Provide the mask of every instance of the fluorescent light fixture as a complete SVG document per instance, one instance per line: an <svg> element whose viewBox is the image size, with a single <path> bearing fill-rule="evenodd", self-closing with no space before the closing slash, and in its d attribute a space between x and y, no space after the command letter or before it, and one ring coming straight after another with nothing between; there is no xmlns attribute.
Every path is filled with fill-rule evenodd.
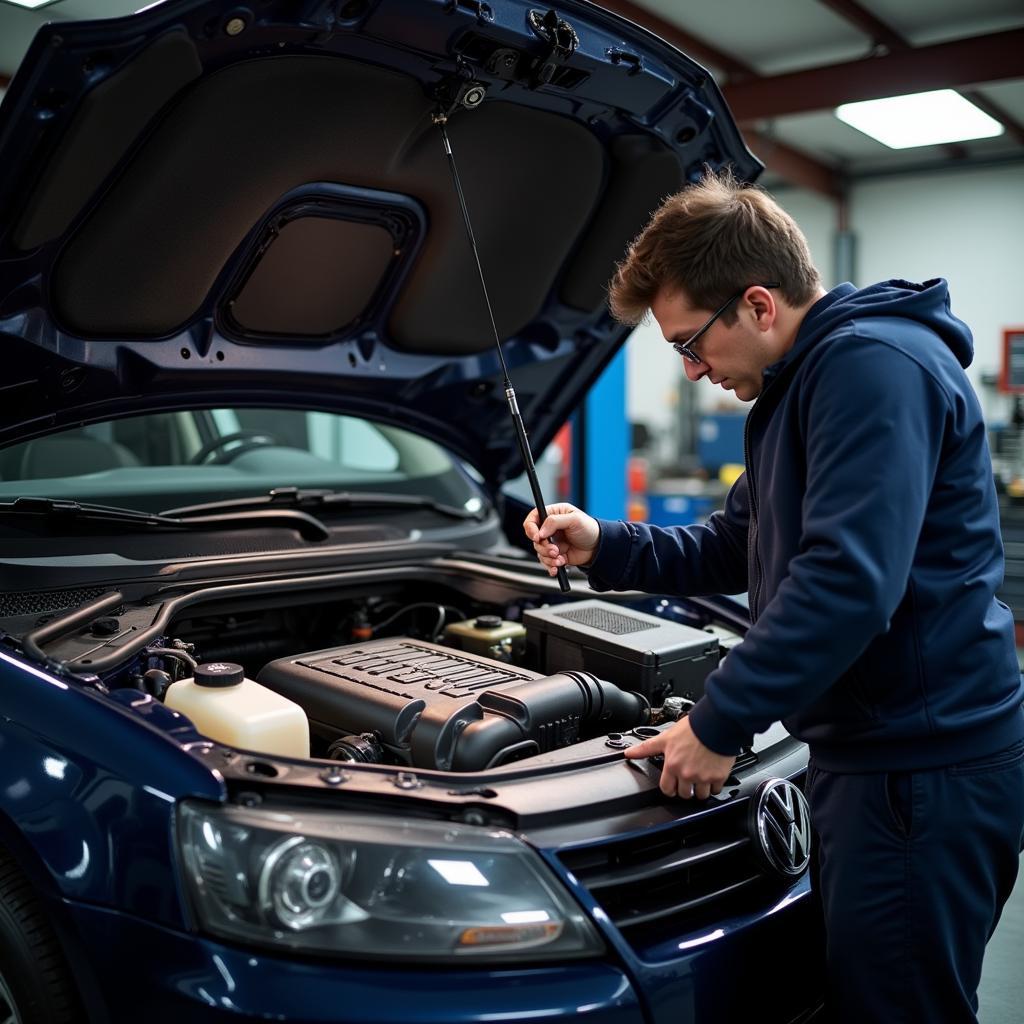
<svg viewBox="0 0 1024 1024"><path fill-rule="evenodd" d="M2 2L6 2L19 7L30 9L36 9L57 2L57 0L2 0Z"/></svg>
<svg viewBox="0 0 1024 1024"><path fill-rule="evenodd" d="M944 89L922 93L844 104L835 109L836 116L844 122L891 148L901 149L997 136L1003 133L1004 126L953 90Z"/></svg>

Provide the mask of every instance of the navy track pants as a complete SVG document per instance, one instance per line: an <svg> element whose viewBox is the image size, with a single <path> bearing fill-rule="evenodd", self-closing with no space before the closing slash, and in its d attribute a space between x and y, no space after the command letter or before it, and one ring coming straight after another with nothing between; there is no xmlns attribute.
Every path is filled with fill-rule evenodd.
<svg viewBox="0 0 1024 1024"><path fill-rule="evenodd" d="M806 781L816 842L811 876L825 915L828 1006L827 1021L836 1024L965 1024L976 1021L977 995L985 946L1013 887L1024 842L1024 741L995 754L967 763L931 770L869 774L837 774L817 768L812 761Z"/></svg>

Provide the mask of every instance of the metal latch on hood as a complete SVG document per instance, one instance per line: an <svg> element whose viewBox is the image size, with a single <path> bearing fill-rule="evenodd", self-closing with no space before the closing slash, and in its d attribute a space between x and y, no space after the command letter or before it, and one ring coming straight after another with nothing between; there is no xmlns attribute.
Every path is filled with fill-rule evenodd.
<svg viewBox="0 0 1024 1024"><path fill-rule="evenodd" d="M558 69L572 57L579 44L579 38L574 28L552 9L544 13L532 9L528 15L528 24L535 34L549 44L549 51L533 65L531 78L531 88L550 83Z"/></svg>
<svg viewBox="0 0 1024 1024"><path fill-rule="evenodd" d="M576 51L580 42L574 28L552 10L545 13L532 9L528 15L528 24L536 36L548 45L546 51L540 56L526 50L508 46L501 46L491 49L486 37L474 36L470 39L477 44L483 43L485 55L478 53L488 74L504 81L514 81L533 89L549 84L566 87L567 78L558 74ZM578 72L571 72L568 81L577 82L581 76ZM640 58L635 58L638 68Z"/></svg>

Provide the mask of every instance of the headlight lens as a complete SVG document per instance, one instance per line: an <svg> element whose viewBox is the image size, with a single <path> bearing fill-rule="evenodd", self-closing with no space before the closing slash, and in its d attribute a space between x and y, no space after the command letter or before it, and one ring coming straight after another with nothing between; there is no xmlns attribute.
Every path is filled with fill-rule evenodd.
<svg viewBox="0 0 1024 1024"><path fill-rule="evenodd" d="M450 960L453 956L491 961L588 956L603 952L603 942L580 908L558 886L541 860L529 847L507 833L446 823L386 819L360 815L215 806L187 802L180 805L178 837L187 882L201 925L211 933L252 943L350 956Z"/></svg>
<svg viewBox="0 0 1024 1024"><path fill-rule="evenodd" d="M259 903L270 911L273 919L282 926L298 931L319 923L324 919L338 893L340 882L340 869L330 850L322 844L308 841L299 835L279 843L269 851L262 864L258 883Z"/></svg>

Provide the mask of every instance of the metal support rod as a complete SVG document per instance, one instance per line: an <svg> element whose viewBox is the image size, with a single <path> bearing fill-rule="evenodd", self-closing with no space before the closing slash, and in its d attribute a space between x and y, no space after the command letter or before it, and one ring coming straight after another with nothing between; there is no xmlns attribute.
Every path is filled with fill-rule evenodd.
<svg viewBox="0 0 1024 1024"><path fill-rule="evenodd" d="M510 413L515 429L520 452L538 516L538 523L542 524L547 517L546 508L528 439L503 354L499 336L474 235L468 210L446 128L447 115L443 114L435 115L434 121L440 128L444 147L478 275L503 373L503 385ZM560 589L564 594L572 590L564 565L557 568L557 578Z"/></svg>

